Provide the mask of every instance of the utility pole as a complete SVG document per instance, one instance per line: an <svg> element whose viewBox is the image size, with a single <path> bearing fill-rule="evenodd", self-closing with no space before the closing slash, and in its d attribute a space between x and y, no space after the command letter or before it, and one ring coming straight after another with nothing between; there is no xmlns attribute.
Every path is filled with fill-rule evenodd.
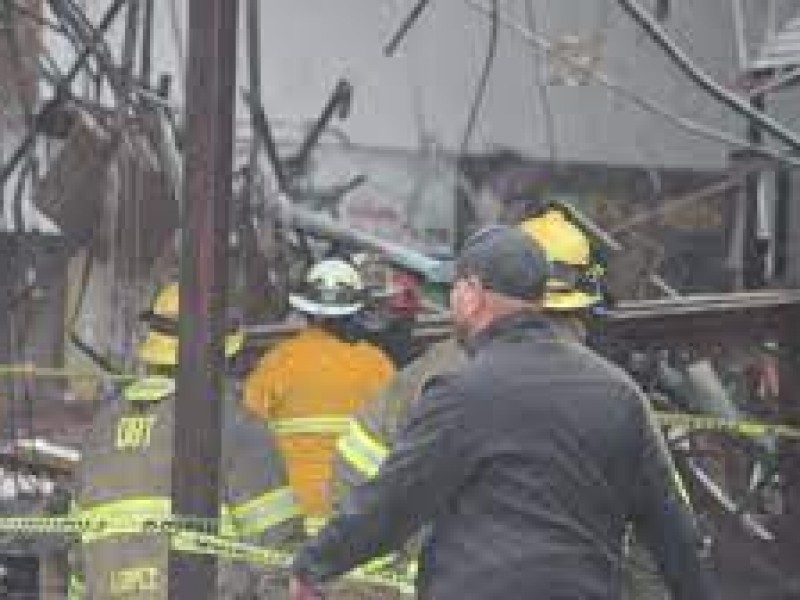
<svg viewBox="0 0 800 600"><path fill-rule="evenodd" d="M237 32L237 0L190 0L188 22L188 63L185 95L186 113L185 176L181 243L179 353L172 475L172 510L175 515L206 518L219 518L220 488L221 421L223 394L225 310L229 208L231 197ZM171 552L169 571L169 598L175 600L216 598L216 557Z"/></svg>

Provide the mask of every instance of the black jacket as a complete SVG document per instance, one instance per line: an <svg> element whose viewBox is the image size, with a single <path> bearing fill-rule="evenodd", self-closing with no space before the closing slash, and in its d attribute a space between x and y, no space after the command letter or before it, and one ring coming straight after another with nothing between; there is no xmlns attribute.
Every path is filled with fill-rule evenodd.
<svg viewBox="0 0 800 600"><path fill-rule="evenodd" d="M580 344L559 339L546 321L526 313L498 321L474 339L469 348L474 357L459 373L430 380L378 477L355 489L337 517L297 555L294 570L299 576L321 582L394 549L427 522L433 529L421 558L418 592L420 597L447 600L532 598L539 600L602 600L619 598L621 549L625 525L629 520L650 545L677 600L710 598L697 557L691 523L673 491L670 474L658 458L658 433L649 425L645 400L629 377Z"/></svg>

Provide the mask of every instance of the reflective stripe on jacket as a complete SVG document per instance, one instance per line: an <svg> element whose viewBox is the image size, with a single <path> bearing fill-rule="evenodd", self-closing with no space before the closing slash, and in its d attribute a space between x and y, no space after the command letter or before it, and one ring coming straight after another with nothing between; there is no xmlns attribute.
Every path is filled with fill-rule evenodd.
<svg viewBox="0 0 800 600"><path fill-rule="evenodd" d="M334 465L334 503L338 505L341 500L353 487L374 476L385 458L425 381L432 376L457 369L464 360L464 353L453 338L431 345L426 352L397 373L391 383L372 401L363 407L352 420L345 435L337 441L337 455Z"/></svg>

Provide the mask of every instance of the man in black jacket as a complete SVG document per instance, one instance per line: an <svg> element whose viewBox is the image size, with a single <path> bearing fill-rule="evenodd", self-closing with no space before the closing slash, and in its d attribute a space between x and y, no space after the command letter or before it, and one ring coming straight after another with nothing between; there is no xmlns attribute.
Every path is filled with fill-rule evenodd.
<svg viewBox="0 0 800 600"><path fill-rule="evenodd" d="M293 593L296 599L316 597L318 585L369 559L395 550L424 523L433 524L421 557L418 585L419 597L449 600L532 598L539 600L610 600L619 597L621 552L626 522L632 521L652 550L676 600L706 600L712 597L698 558L692 524L674 490L670 474L657 459L657 437L647 420L645 401L634 383L622 372L576 342L563 340L540 312L549 266L543 252L526 235L513 228L493 227L470 238L459 260L451 299L455 325L471 359L458 373L429 380L378 477L355 489L336 518L298 553L294 565Z"/></svg>

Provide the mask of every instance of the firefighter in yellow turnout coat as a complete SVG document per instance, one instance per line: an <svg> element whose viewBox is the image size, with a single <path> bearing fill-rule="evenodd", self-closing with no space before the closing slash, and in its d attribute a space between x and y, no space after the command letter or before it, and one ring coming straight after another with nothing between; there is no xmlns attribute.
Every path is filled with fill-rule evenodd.
<svg viewBox="0 0 800 600"><path fill-rule="evenodd" d="M315 530L329 514L331 505L331 473L336 441L347 429L352 414L374 398L391 381L395 371L392 362L378 347L359 339L348 339L347 318L361 309L363 286L360 276L353 266L341 260L329 259L320 262L309 271L305 289L290 296L291 305L311 318L311 327L278 345L264 356L246 380L245 401L248 408L262 417L277 437L278 443L287 461L290 481L302 504L308 530Z"/></svg>
<svg viewBox="0 0 800 600"><path fill-rule="evenodd" d="M100 410L85 441L76 496L76 509L82 517L127 517L139 522L148 518L168 518L171 514L171 465L174 427L181 425L174 422L175 383L170 375L177 362L178 287L174 284L161 291L149 315L150 333L139 349L140 360L162 375L143 378L123 390L121 401ZM287 483L285 468L274 440L260 423L245 414L232 394L226 394L223 407L222 462L223 483L220 501L221 535L233 540L268 545L289 540L301 532L299 504ZM163 535L114 533L83 535L81 558L84 590L80 589L77 577L73 579L72 596L96 600L123 598L127 600L158 600L167 598L169 537ZM255 567L219 560L218 598L256 598L260 574ZM238 353L244 339L240 332L231 332L226 339L225 350L228 357Z"/></svg>

